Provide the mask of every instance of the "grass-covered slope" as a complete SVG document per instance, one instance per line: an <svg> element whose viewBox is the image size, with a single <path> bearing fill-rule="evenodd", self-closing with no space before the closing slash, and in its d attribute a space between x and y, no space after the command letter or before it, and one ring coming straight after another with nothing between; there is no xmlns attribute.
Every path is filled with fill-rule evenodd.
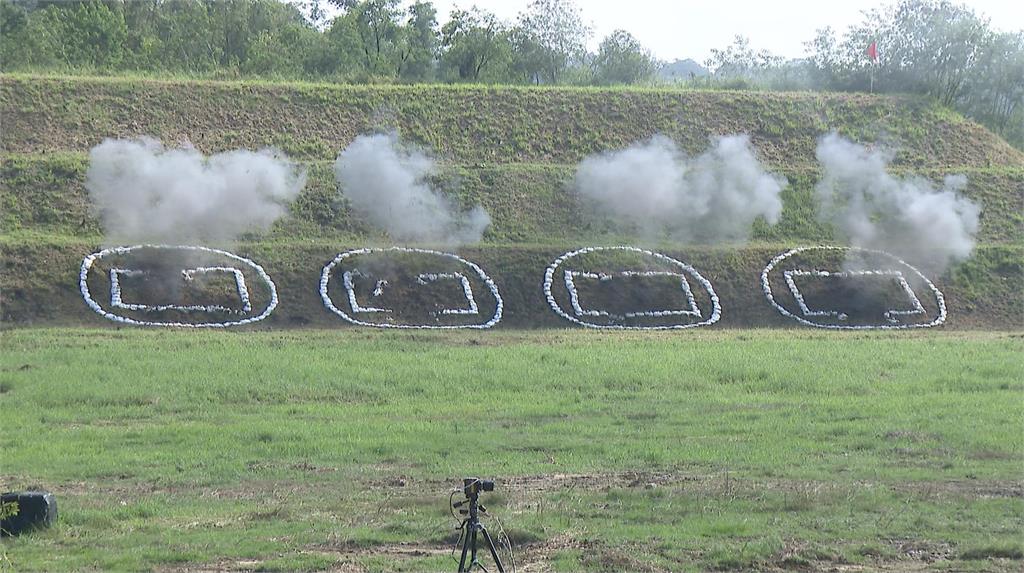
<svg viewBox="0 0 1024 573"><path fill-rule="evenodd" d="M187 140L205 152L274 145L308 166L309 183L289 211L268 234L248 236L229 249L263 263L282 289L282 303L270 324L332 326L341 322L322 308L315 287L320 268L338 251L389 242L352 212L336 192L331 161L357 134L390 129L434 152L443 166L437 182L464 205L482 204L494 220L481 246L460 250L494 275L509 304L503 326L565 325L547 309L539 284L546 263L565 250L593 244L643 244L580 206L569 186L576 162L589 153L619 148L657 133L668 135L693 154L703 150L712 136L747 132L766 166L789 179L782 222L774 226L755 224L751 246L700 248L689 245L651 244L696 266L717 286L726 308L721 325L787 325L764 300L756 283L760 270L775 253L796 246L834 242L833 230L816 219L813 188L818 176L814 150L818 136L833 130L860 142L882 142L896 151L894 169L939 180L948 173L965 173L970 181L966 193L983 207L977 255L936 279L950 302L950 325L1019 328L1024 308L1024 156L985 130L955 114L920 99L856 95L778 94L653 90L541 89L433 86L346 86L4 76L0 78L0 244L3 253L3 318L4 323L104 323L82 303L76 282L80 259L103 242L101 226L92 215L84 185L88 149L108 137L154 136L170 144Z"/></svg>
<svg viewBox="0 0 1024 573"><path fill-rule="evenodd" d="M423 86L358 86L160 81L119 79L4 77L0 85L4 130L2 150L6 153L85 151L106 137L155 136L169 142L187 140L203 151L275 146L300 159L331 159L357 135L376 129L396 129L404 138L434 149L442 159L461 164L518 163L575 163L589 153L620 147L659 132L672 138L690 153L705 149L709 136L749 132L763 159L774 168L814 165L815 138L834 129L860 141L884 141L898 149L896 165L918 167L955 167L1022 166L1024 155L979 126L922 99L840 94L778 94L665 90Z"/></svg>

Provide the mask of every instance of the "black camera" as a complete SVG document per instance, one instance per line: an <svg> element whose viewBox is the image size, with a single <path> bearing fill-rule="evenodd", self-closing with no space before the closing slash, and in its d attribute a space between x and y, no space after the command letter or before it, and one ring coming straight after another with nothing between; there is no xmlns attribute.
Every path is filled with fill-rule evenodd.
<svg viewBox="0 0 1024 573"><path fill-rule="evenodd" d="M489 492L494 491L495 485L494 481L475 478L463 478L464 485L463 490L466 497L471 497L479 494L479 492Z"/></svg>

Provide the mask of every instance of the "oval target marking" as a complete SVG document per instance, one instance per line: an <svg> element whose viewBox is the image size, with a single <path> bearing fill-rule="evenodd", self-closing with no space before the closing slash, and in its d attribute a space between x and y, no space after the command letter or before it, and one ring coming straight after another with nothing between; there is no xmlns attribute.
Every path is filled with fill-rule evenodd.
<svg viewBox="0 0 1024 573"><path fill-rule="evenodd" d="M339 254L323 268L319 289L324 305L331 311L350 323L367 327L413 329L490 329L502 319L503 302L496 284L478 265L454 254L419 248L391 247L357 249ZM389 259L411 254L416 257L415 266L406 262L396 264ZM339 291L337 304L332 296L332 290ZM483 310L493 308L493 313Z"/></svg>
<svg viewBox="0 0 1024 573"><path fill-rule="evenodd" d="M195 328L222 328L259 322L269 316L278 304L276 284L260 265L251 260L222 250L199 246L137 245L136 246L108 248L84 257L80 271L79 284L81 293L88 306L103 317L120 323L144 326L161 326ZM233 307L226 304L193 304L163 301L148 303L136 300L126 300L122 281L134 278L151 276L154 272L146 269L113 267L106 273L99 273L109 279L110 297L110 310L105 309L93 296L89 285L90 273L104 258L127 258L119 264L131 263L129 255L138 254L139 250L168 251L170 256L183 256L187 260L195 258L228 260L228 264L189 264L187 268L178 269L182 284L170 290L180 291L208 277L224 276L231 285ZM174 320L146 320L115 313L120 311L153 316L171 312L187 315L204 314L213 315L246 316L232 320L185 322ZM266 305L259 314L253 315L253 286L246 279L246 275L257 277L266 291Z"/></svg>
<svg viewBox="0 0 1024 573"><path fill-rule="evenodd" d="M711 283L690 265L662 254L636 247L618 246L614 247L591 247L568 252L555 259L545 272L543 291L550 306L560 317L589 328L633 330L659 330L692 328L713 324L721 318L721 304ZM625 253L632 261L627 269L623 263L604 263L598 268L581 260L591 253ZM617 290L631 287L638 290L631 296L621 296ZM559 303L561 297L567 304Z"/></svg>
<svg viewBox="0 0 1024 573"><path fill-rule="evenodd" d="M818 246L792 249L774 257L763 270L761 277L762 289L767 299L781 314L808 326L840 330L899 329L932 327L942 324L948 315L943 293L916 268L895 256L883 251L854 247ZM850 269L819 268L821 263L812 264L795 262L802 255L814 255L815 250L827 258L842 254L845 260L852 254L860 258L866 268ZM827 295L832 288L847 296L820 296L818 300L809 300L813 288ZM929 320L925 322L908 322L916 319ZM845 266L831 262L826 266ZM854 285L868 288L853 289ZM921 296L922 291L932 296Z"/></svg>

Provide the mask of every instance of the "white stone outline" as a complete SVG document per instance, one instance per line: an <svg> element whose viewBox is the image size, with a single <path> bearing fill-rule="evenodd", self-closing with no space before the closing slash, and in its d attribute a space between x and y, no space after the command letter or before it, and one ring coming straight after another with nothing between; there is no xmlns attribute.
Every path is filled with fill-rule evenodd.
<svg viewBox="0 0 1024 573"><path fill-rule="evenodd" d="M943 324L947 316L947 309L943 293L926 277L918 269L895 256L885 251L855 247L829 246L817 246L795 248L780 254L773 258L764 269L761 276L762 289L769 302L783 315L794 319L801 323L812 327L839 330L868 330L879 329L888 330L931 327ZM927 287L931 289L936 298L939 314L934 320L928 323L877 325L841 325L817 323L791 313L776 301L772 293L769 281L769 273L780 263L785 259L802 252L811 250L827 250L856 251L885 256L904 266L918 275ZM919 313L915 311L894 311L893 314L900 313L915 314ZM920 300L914 293L913 297L920 306ZM797 299L799 305L802 300L802 296ZM892 320L890 315L887 319Z"/></svg>
<svg viewBox="0 0 1024 573"><path fill-rule="evenodd" d="M691 266L668 256L648 250L630 246L615 246L613 247L589 247L567 252L555 259L546 269L544 278L543 291L550 307L560 316L570 321L588 328L626 330L675 330L710 325L721 319L721 307L719 299L710 282ZM590 323L575 317L564 311L555 299L552 293L553 278L556 270L565 261L576 256L601 251L615 251L613 250L633 252L648 255L682 269L701 284L708 293L712 303L711 315L706 321L674 325L655 325L647 326L605 325ZM679 311L654 311L649 313L628 313L640 316L657 316L653 312L671 313ZM622 271L642 273L649 272L658 274L662 271ZM693 306L700 312L694 299ZM690 287L687 280L686 289ZM588 311L601 313L605 311Z"/></svg>
<svg viewBox="0 0 1024 573"><path fill-rule="evenodd" d="M880 276L895 277L910 301L913 308L909 310L888 309L882 315L890 322L895 324L899 321L893 315L904 315L927 314L923 306L901 271L877 269L873 270L845 271L836 272L814 269L809 271L794 269L783 271L786 282L790 289L802 312L806 316L835 316L840 320L845 320L849 317L844 313L833 310L814 311L808 307L793 277L811 276L818 277L841 277Z"/></svg>
<svg viewBox="0 0 1024 573"><path fill-rule="evenodd" d="M235 279L236 290L242 303L242 307L241 311L233 309L226 309L230 312L243 314L251 312L252 306L243 272L237 268L231 267L215 266L217 267L199 267L192 269L188 269L181 271L185 280L192 281L197 273L223 272L233 274Z"/></svg>
<svg viewBox="0 0 1024 573"><path fill-rule="evenodd" d="M688 282L684 274L665 271L619 271L616 276L666 276L679 277L682 288L685 294L691 310L673 310L630 312L619 315L600 310L584 310L579 301L579 296L575 281L576 277L592 278L601 281L610 281L615 276L603 273L592 273L585 271L577 271L565 270L564 275L565 284L570 296L570 303L577 316L603 316L612 319L621 320L644 316L650 317L679 316L688 315L702 318L701 313Z"/></svg>
<svg viewBox="0 0 1024 573"><path fill-rule="evenodd" d="M88 306L103 317L116 322L141 326L159 326L193 328L220 328L243 325L263 320L273 312L279 302L276 287L271 278L260 265L251 260L226 251L200 246L178 245L163 245L144 244L125 247L112 247L87 255L84 259L80 270L79 283L80 292ZM143 321L117 315L106 310L94 300L89 290L87 279L93 264L107 255L123 255L142 248L185 250L209 253L227 257L252 268L270 289L270 301L267 307L260 315L236 321L194 323ZM247 287L244 291L243 303L249 301ZM111 294L113 300L114 292L114 283L112 282ZM200 267L213 269L234 267ZM116 294L120 295L119 287Z"/></svg>
<svg viewBox="0 0 1024 573"><path fill-rule="evenodd" d="M428 281L435 282L440 279L449 279L461 281L461 285L465 296L470 307L466 309L451 308L441 309L440 314L451 314L472 315L479 314L479 310L474 297L470 281L464 274L457 272L451 273L422 273L416 276L419 284L426 285Z"/></svg>
<svg viewBox="0 0 1024 573"><path fill-rule="evenodd" d="M434 250L405 247L389 247L387 248L362 248L344 252L339 254L323 268L319 290L324 305L331 311L350 323L362 326L382 328L415 329L439 329L443 330L462 329L484 329L491 328L500 321L503 313L503 302L495 283L478 265L457 255ZM335 305L331 299L328 286L332 269L346 259L354 256L373 253L386 253L388 252L427 254L452 259L473 269L490 290L496 301L495 313L491 319L485 323L479 324L455 325L425 325L403 324L371 323L358 320L350 316Z"/></svg>
<svg viewBox="0 0 1024 573"><path fill-rule="evenodd" d="M122 308L127 310L147 312L159 312L169 310L188 312L220 312L236 314L246 314L251 312L251 303L243 274L239 269L232 267L199 267L192 269L181 270L184 281L193 281L196 273L225 272L234 274L236 289L242 306L241 310L218 305L152 305L132 303L125 303L122 298L119 276L140 276L150 272L136 269L122 269L114 268L110 269L111 306L115 308Z"/></svg>
<svg viewBox="0 0 1024 573"><path fill-rule="evenodd" d="M353 276L368 276L357 268L343 273L343 284L347 292L348 297L353 313L391 313L393 310L377 307L365 307L360 305L357 301L354 289ZM380 296L383 292L384 287L388 285L387 280L379 280L377 283L373 292L373 296Z"/></svg>

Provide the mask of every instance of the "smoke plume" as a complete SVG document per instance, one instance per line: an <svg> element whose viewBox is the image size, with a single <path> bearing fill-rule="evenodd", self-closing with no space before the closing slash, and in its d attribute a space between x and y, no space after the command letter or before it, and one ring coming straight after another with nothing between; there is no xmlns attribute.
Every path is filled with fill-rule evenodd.
<svg viewBox="0 0 1024 573"><path fill-rule="evenodd" d="M832 223L855 246L889 251L909 259L924 260L942 269L953 261L968 258L973 248L979 223L979 206L959 194L967 182L966 176L958 175L945 177L940 190L925 178L913 176L898 178L886 172L890 156L854 143L832 133L822 138L818 143L816 155L824 173L816 187L821 216Z"/></svg>
<svg viewBox="0 0 1024 573"><path fill-rule="evenodd" d="M436 173L435 161L415 148L401 146L396 135L377 134L357 137L337 158L334 169L343 194L350 202L354 210L368 218L371 223L384 230L395 240L405 242L425 242L455 245L479 242L491 221L486 211L478 206L467 212L460 212L456 204L429 185L426 178Z"/></svg>
<svg viewBox="0 0 1024 573"><path fill-rule="evenodd" d="M781 190L787 183L784 178L766 172L756 158L746 134L717 138L712 148L696 158L688 158L672 140L659 135L625 149L588 157L579 164L575 177L575 185L580 196L601 211L649 235L665 232L674 237L708 242L745 240L749 238L753 221L761 215L770 224L777 223L782 211Z"/></svg>
<svg viewBox="0 0 1024 573"><path fill-rule="evenodd" d="M90 151L90 162L86 177L86 186L109 241L120 243L135 242L187 243L230 240L247 231L268 229L286 210L286 202L295 197L305 185L305 174L282 155L269 150L257 152L238 150L213 155L207 158L193 148L166 149L155 139L143 138L138 140L105 140Z"/></svg>

